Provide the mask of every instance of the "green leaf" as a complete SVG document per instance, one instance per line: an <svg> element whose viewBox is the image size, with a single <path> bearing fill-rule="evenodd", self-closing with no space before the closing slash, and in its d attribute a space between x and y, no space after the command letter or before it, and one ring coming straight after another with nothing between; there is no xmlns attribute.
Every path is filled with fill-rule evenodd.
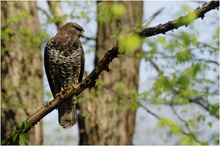
<svg viewBox="0 0 220 146"><path fill-rule="evenodd" d="M200 115L196 118L199 123L202 119L203 122L205 120L205 116L204 115Z"/></svg>
<svg viewBox="0 0 220 146"><path fill-rule="evenodd" d="M178 134L181 130L181 128L175 124L170 120L165 118L161 118L160 121L164 124L170 127L171 128L171 132L176 134L177 132Z"/></svg>
<svg viewBox="0 0 220 146"><path fill-rule="evenodd" d="M198 44L197 38L195 34L192 34L191 37L191 41L193 45L197 46Z"/></svg>
<svg viewBox="0 0 220 146"><path fill-rule="evenodd" d="M19 130L15 130L12 137L13 142L16 143L17 142L18 144L19 138L18 140L20 132Z"/></svg>
<svg viewBox="0 0 220 146"><path fill-rule="evenodd" d="M192 64L191 67L186 68L185 71L187 74L188 75L192 77L194 77L200 72L205 69L205 65L202 70L202 64L198 63L196 64Z"/></svg>
<svg viewBox="0 0 220 146"><path fill-rule="evenodd" d="M184 137L180 140L180 144L183 145L195 144L194 143L193 138L190 136L186 136Z"/></svg>
<svg viewBox="0 0 220 146"><path fill-rule="evenodd" d="M1 39L4 40L11 40L11 38L13 35L13 30L11 28L7 27L8 28L3 29L1 35ZM2 46L2 48L3 48L3 47Z"/></svg>
<svg viewBox="0 0 220 146"><path fill-rule="evenodd" d="M187 111L188 110L185 109L181 110L181 113L187 113Z"/></svg>
<svg viewBox="0 0 220 146"><path fill-rule="evenodd" d="M119 53L123 54L123 53L131 51L136 51L134 50L140 49L141 45L142 45L142 41L140 37L136 35L132 35L126 36L127 37L121 35L120 37L119 35Z"/></svg>
<svg viewBox="0 0 220 146"><path fill-rule="evenodd" d="M113 117L115 113L115 111L112 107L109 111L110 116Z"/></svg>
<svg viewBox="0 0 220 146"><path fill-rule="evenodd" d="M119 3L118 4L114 4L111 9L114 16L118 18L122 17L126 12L126 8L123 4Z"/></svg>
<svg viewBox="0 0 220 146"><path fill-rule="evenodd" d="M120 81L119 80L118 85L119 90L123 90L125 87L125 86L124 82Z"/></svg>
<svg viewBox="0 0 220 146"><path fill-rule="evenodd" d="M21 11L19 15L21 16L19 17L26 18L30 17L30 13L27 11Z"/></svg>
<svg viewBox="0 0 220 146"><path fill-rule="evenodd" d="M126 7L121 3L117 3L101 2L103 3L99 3L98 6L99 11L98 20L101 23L110 23L116 20L117 19L121 19L122 17L126 12Z"/></svg>
<svg viewBox="0 0 220 146"><path fill-rule="evenodd" d="M22 18L17 15L13 17L8 17L6 20L7 23L12 23L12 22L16 23L20 21L21 19Z"/></svg>
<svg viewBox="0 0 220 146"><path fill-rule="evenodd" d="M97 81L97 85L103 87L105 84L103 80L100 79Z"/></svg>
<svg viewBox="0 0 220 146"><path fill-rule="evenodd" d="M78 102L79 104L84 102L86 100L83 98L78 98L77 100L77 104Z"/></svg>
<svg viewBox="0 0 220 146"><path fill-rule="evenodd" d="M19 143L24 144L25 142L30 140L29 135L26 133L21 133L19 136Z"/></svg>
<svg viewBox="0 0 220 146"><path fill-rule="evenodd" d="M159 91L163 92L164 91L168 91L172 89L172 84L169 79L169 78L165 76L161 76L156 82L155 81L153 87L156 92Z"/></svg>
<svg viewBox="0 0 220 146"><path fill-rule="evenodd" d="M191 42L190 39L189 34L185 32L181 32L179 36L181 40L179 41L183 42L181 44L182 47L187 48L188 48Z"/></svg>
<svg viewBox="0 0 220 146"><path fill-rule="evenodd" d="M189 78L185 75L180 76L177 80L176 83L178 85L179 85L184 88L188 87L188 86L190 82Z"/></svg>
<svg viewBox="0 0 220 146"><path fill-rule="evenodd" d="M18 127L21 131L24 127L24 124L25 123L21 122L18 124Z"/></svg>
<svg viewBox="0 0 220 146"><path fill-rule="evenodd" d="M212 125L212 122L208 122L208 125L211 129Z"/></svg>
<svg viewBox="0 0 220 146"><path fill-rule="evenodd" d="M187 17L181 17L177 23L177 26L179 26L183 24L189 24L189 23L197 18L197 13L196 12L192 12L188 14Z"/></svg>
<svg viewBox="0 0 220 146"><path fill-rule="evenodd" d="M25 26L21 26L19 29L19 31L23 36L28 38L29 40L30 35L31 35L29 27Z"/></svg>
<svg viewBox="0 0 220 146"><path fill-rule="evenodd" d="M87 118L85 117L89 117L89 114L85 113L84 114L83 112L82 117Z"/></svg>
<svg viewBox="0 0 220 146"><path fill-rule="evenodd" d="M32 125L27 121L24 121L24 130L25 130L29 129Z"/></svg>
<svg viewBox="0 0 220 146"><path fill-rule="evenodd" d="M184 50L186 51L182 51L176 54L176 57L177 63L180 63L188 61L192 58L192 55L190 51L188 50Z"/></svg>
<svg viewBox="0 0 220 146"><path fill-rule="evenodd" d="M196 128L197 127L194 121L192 120L187 120L187 124L193 127L194 128Z"/></svg>
<svg viewBox="0 0 220 146"><path fill-rule="evenodd" d="M96 97L92 94L89 94L88 97L88 98L92 100Z"/></svg>
<svg viewBox="0 0 220 146"><path fill-rule="evenodd" d="M161 37L158 39L158 43L159 41L162 45L166 45L166 38L165 37Z"/></svg>
<svg viewBox="0 0 220 146"><path fill-rule="evenodd" d="M8 48L4 47L2 47L1 50L1 55L4 55L7 51L8 53Z"/></svg>
<svg viewBox="0 0 220 146"><path fill-rule="evenodd" d="M50 93L52 92L46 92L47 98L50 99L54 96Z"/></svg>
<svg viewBox="0 0 220 146"><path fill-rule="evenodd" d="M218 118L219 112L219 103L213 105L209 104L210 114L214 116L217 116Z"/></svg>

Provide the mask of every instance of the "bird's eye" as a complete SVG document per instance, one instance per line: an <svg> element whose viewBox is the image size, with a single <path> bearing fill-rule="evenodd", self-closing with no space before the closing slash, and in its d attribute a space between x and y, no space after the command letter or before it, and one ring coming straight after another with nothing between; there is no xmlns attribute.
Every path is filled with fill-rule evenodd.
<svg viewBox="0 0 220 146"><path fill-rule="evenodd" d="M80 32L82 31L82 29L78 27L75 27L76 30Z"/></svg>

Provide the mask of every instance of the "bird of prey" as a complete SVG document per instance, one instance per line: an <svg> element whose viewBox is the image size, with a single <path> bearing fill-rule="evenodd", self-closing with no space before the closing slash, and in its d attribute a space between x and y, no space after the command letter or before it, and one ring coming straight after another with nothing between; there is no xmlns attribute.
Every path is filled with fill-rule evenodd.
<svg viewBox="0 0 220 146"><path fill-rule="evenodd" d="M79 25L73 22L69 22L61 27L56 35L47 42L44 53L44 61L45 69L48 80L50 87L52 93L54 98L60 91L67 90L71 85L76 84L82 81L83 74L84 70L84 52L79 38L84 36L84 29ZM75 124L77 119L76 114L76 96L68 99L61 104L58 108L58 115L59 119L58 120L60 125L64 128L70 128Z"/></svg>

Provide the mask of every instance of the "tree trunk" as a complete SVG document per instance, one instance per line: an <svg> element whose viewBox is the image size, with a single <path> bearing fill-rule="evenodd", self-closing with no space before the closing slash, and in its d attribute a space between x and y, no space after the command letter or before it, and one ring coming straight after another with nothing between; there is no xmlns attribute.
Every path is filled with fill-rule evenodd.
<svg viewBox="0 0 220 146"><path fill-rule="evenodd" d="M36 2L4 1L6 2L1 2L1 11L2 33L1 42L2 40L1 49L1 64L2 72L1 70L2 86L1 90L2 96L1 125L1 136L2 140L11 132L16 128L16 125L24 120L42 106L43 98L42 66L41 48L40 27L38 18L37 7ZM26 144L37 144L39 145L43 144L42 126L42 122L39 122L30 132L30 141Z"/></svg>
<svg viewBox="0 0 220 146"><path fill-rule="evenodd" d="M80 144L132 144L132 139L134 131L135 122L136 110L131 108L131 102L126 95L132 96L131 95L132 90L138 91L139 72L139 68L140 60L134 57L133 56L138 52L133 52L131 57L122 56L122 57L113 61L110 65L111 72L105 73L107 72L102 73L99 79L101 81L96 88L89 91L88 90L84 92L84 97L80 103L80 114L78 120L80 136ZM134 27L141 24L143 11L143 2L139 1L140 2L122 2L125 6L127 10L125 15L119 20L109 23L98 23L97 41L96 48L96 58L95 63L97 63L104 55L107 51L113 47L117 43L112 34L115 34L118 30L122 29L122 33L125 34L129 32L134 29ZM103 2L110 4L116 4L119 2ZM120 83L124 84L125 88L121 87ZM98 8L98 16L100 12ZM103 80L104 85L101 84Z"/></svg>

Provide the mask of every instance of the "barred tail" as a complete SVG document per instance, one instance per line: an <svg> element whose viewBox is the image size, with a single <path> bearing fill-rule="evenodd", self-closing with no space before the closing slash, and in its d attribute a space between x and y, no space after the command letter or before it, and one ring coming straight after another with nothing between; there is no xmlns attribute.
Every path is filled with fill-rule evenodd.
<svg viewBox="0 0 220 146"><path fill-rule="evenodd" d="M62 104L58 109L59 123L63 128L69 128L73 126L76 122L77 121L76 108L76 99L73 97L68 99L64 102Z"/></svg>

